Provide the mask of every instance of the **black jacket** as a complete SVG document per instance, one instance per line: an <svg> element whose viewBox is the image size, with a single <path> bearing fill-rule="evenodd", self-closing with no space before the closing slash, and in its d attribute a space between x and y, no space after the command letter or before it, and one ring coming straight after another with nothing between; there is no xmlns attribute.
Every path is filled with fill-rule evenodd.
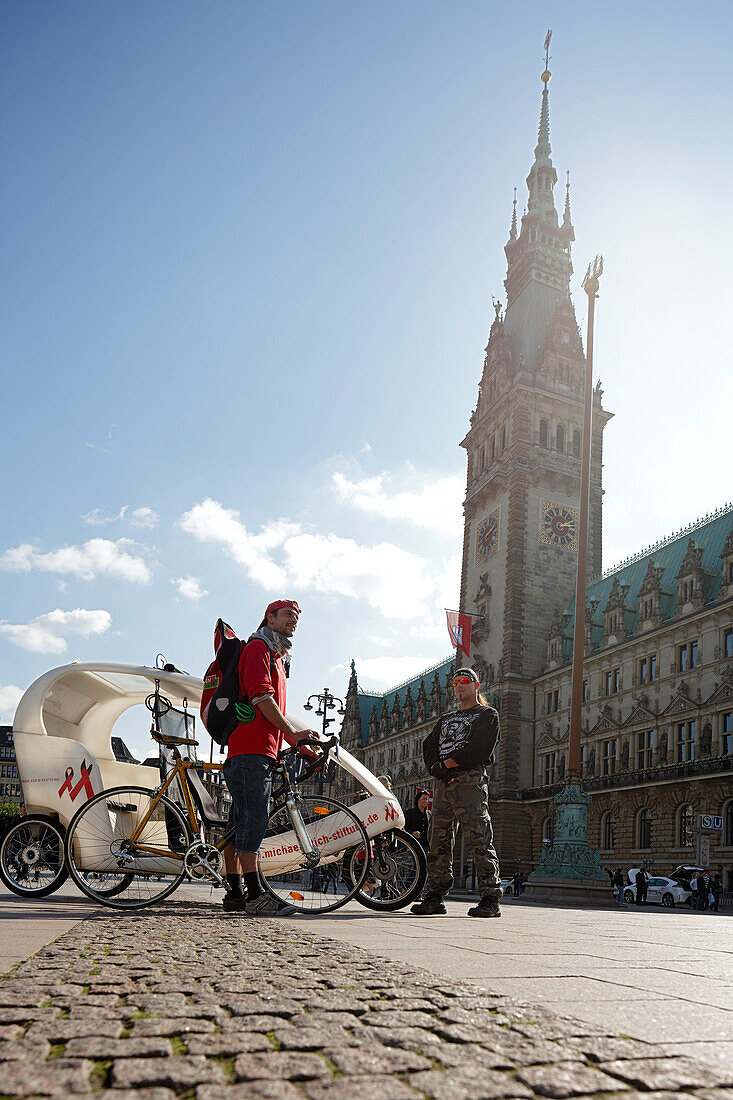
<svg viewBox="0 0 733 1100"><path fill-rule="evenodd" d="M455 710L443 714L423 743L423 755L427 771L437 779L447 781L459 772L492 762L500 736L498 713L493 708L477 705L467 710ZM458 764L458 768L446 768L443 761L452 757Z"/></svg>

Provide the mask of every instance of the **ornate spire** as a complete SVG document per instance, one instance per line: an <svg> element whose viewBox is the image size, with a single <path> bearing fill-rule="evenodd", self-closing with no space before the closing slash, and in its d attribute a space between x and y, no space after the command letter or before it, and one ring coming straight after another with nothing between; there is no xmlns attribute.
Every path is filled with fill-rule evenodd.
<svg viewBox="0 0 733 1100"><path fill-rule="evenodd" d="M566 194L563 221L563 227L566 228L572 225L570 202L570 194L569 171L566 172Z"/></svg>
<svg viewBox="0 0 733 1100"><path fill-rule="evenodd" d="M516 197L517 193L516 188L514 188L513 209L510 231L510 240L516 240L518 235L517 226L517 199Z"/></svg>
<svg viewBox="0 0 733 1100"><path fill-rule="evenodd" d="M542 73L543 88L540 118L538 132L538 143L535 149L535 157L536 161L542 158L549 158L551 152L549 128L549 96L548 85L551 75L548 70Z"/></svg>

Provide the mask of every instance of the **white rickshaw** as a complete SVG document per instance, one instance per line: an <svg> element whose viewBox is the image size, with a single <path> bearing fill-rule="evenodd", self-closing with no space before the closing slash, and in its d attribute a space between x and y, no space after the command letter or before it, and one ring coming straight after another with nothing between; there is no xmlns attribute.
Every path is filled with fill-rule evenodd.
<svg viewBox="0 0 733 1100"><path fill-rule="evenodd" d="M118 664L74 663L48 671L28 688L17 707L12 730L26 813L12 824L0 844L0 876L9 888L24 897L42 897L59 888L70 873L78 887L92 899L117 908L138 908L161 900L184 881L221 887L227 824L211 798L212 780L222 765L196 760L194 730L203 688L202 680L172 669ZM308 764L295 754L278 770L282 783L259 858L265 886L303 912L322 912L335 908L353 896L372 909L395 909L407 904L421 891L425 876L425 857L418 843L403 830L404 814L394 795L335 740L320 762L321 776L330 764L344 768L363 789L361 799L350 808L322 795L306 796L301 782L310 778L318 761ZM138 707L160 751L157 765L137 763L114 728L119 718L132 707Z"/></svg>

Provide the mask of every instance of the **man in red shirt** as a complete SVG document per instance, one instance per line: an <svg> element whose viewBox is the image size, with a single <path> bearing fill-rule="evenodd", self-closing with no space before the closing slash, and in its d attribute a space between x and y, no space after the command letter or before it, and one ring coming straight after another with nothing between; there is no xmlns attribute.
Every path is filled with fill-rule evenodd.
<svg viewBox="0 0 733 1100"><path fill-rule="evenodd" d="M223 774L232 797L231 821L235 829L234 845L225 849L227 890L223 903L224 910L242 910L250 915L270 915L286 911L278 902L263 891L257 870L258 851L267 829L272 781L272 769L284 739L292 746L306 739L319 740L319 734L313 730L296 731L286 717L286 679L289 672L291 639L297 627L300 610L297 603L291 600L276 600L268 606L260 626L243 647L239 665L240 691L252 704L254 716L247 721L240 722L229 738Z"/></svg>

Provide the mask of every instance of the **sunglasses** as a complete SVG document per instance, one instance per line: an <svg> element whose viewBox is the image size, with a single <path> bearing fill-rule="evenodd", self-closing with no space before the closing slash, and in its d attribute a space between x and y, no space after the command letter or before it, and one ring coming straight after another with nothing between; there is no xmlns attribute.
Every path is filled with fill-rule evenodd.
<svg viewBox="0 0 733 1100"><path fill-rule="evenodd" d="M468 684L475 683L478 682L471 677L464 676L455 679L452 681L454 686L457 684Z"/></svg>

